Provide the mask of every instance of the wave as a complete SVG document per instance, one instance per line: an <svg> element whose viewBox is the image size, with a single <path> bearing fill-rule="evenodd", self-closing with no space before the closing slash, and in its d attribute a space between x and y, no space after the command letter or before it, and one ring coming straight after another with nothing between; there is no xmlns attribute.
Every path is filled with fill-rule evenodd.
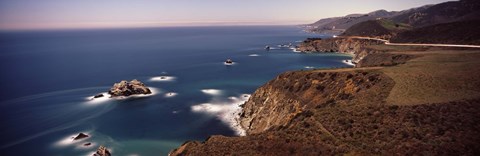
<svg viewBox="0 0 480 156"><path fill-rule="evenodd" d="M290 48L293 52L300 53L302 51L299 51L295 48Z"/></svg>
<svg viewBox="0 0 480 156"><path fill-rule="evenodd" d="M18 103L20 103L35 100L47 97L49 97L64 94L75 92L92 90L105 89L109 87L104 86L106 87L91 87L74 89L64 90L49 92L38 94L30 95L1 102L0 101L0 105L5 106L3 105L12 104L18 105ZM28 104L27 102L26 104Z"/></svg>
<svg viewBox="0 0 480 156"><path fill-rule="evenodd" d="M16 129L27 129L30 127L42 127L43 131L39 131L35 133L31 133L19 136L14 140L5 140L5 144L0 145L0 149L4 149L48 134L67 129L81 124L89 120L97 117L113 109L116 106L108 102L116 100L124 100L132 98L141 98L153 96L161 92L159 88L149 87L153 94L143 95L134 95L127 97L109 98L108 93L103 92L104 96L99 98L93 98L93 96L83 97L83 100L75 101L82 98L65 99L68 101L54 103L49 105L43 105L43 103L49 103L48 100L59 97L85 95L94 90L104 89L108 87L93 87L89 88L84 88L58 91L34 95L19 98L4 102L0 106L4 109L9 109L14 106L25 105L22 109L14 109L18 111L13 115L1 120L5 122L23 122L18 119L33 121L32 124L25 124L12 127L8 127L4 129L2 135L17 135ZM33 111L36 112L35 115L29 113ZM103 104L99 109L98 104ZM97 106L95 107L87 107L89 106Z"/></svg>
<svg viewBox="0 0 480 156"><path fill-rule="evenodd" d="M251 54L247 56L256 57L260 56L261 55L255 54Z"/></svg>
<svg viewBox="0 0 480 156"><path fill-rule="evenodd" d="M165 94L164 97L169 98L174 97L178 95L178 93L174 92L169 92Z"/></svg>
<svg viewBox="0 0 480 156"><path fill-rule="evenodd" d="M352 60L343 60L342 63L352 66L355 66L355 64L353 64Z"/></svg>
<svg viewBox="0 0 480 156"><path fill-rule="evenodd" d="M84 117L79 119L75 119L73 122L62 124L58 126L50 128L45 128L49 130L47 130L31 135L18 139L0 146L0 149L4 149L24 142L43 136L52 133L70 128L78 125L84 122L97 117L103 114L112 110L114 105L104 105L106 106L102 108L104 109L96 109L94 110L98 110L92 114L84 114L83 113ZM47 121L45 121L35 122L38 124L47 123L51 124L50 120L43 119ZM69 110L77 112L79 108L74 109ZM25 129L23 128L14 128L17 129ZM51 112L49 113L55 114L55 112ZM34 125L27 125L30 126L36 126ZM69 113L67 112L61 112L64 113Z"/></svg>
<svg viewBox="0 0 480 156"><path fill-rule="evenodd" d="M222 90L216 89L202 89L201 92L202 92L209 95L220 95L224 92Z"/></svg>
<svg viewBox="0 0 480 156"><path fill-rule="evenodd" d="M193 112L204 113L218 117L221 121L227 124L231 129L235 131L237 135L242 136L246 135L245 131L240 125L238 121L239 119L239 114L243 108L239 105L241 105L247 101L251 95L247 94L242 94L242 95L235 97L229 97L228 100L221 102L216 101L212 100L211 102L191 106L191 109Z"/></svg>

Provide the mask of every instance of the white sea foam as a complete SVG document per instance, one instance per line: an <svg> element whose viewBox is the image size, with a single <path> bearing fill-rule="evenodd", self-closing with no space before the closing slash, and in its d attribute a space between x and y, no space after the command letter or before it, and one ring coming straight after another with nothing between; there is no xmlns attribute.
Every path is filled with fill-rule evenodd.
<svg viewBox="0 0 480 156"><path fill-rule="evenodd" d="M88 137L83 139L75 140L74 139L80 132L74 134L72 134L65 137L58 141L53 144L56 147L63 147L73 145L83 145L83 142L90 139L92 136L91 132L82 132L83 133L87 135L88 135Z"/></svg>
<svg viewBox="0 0 480 156"><path fill-rule="evenodd" d="M229 63L223 62L223 64L229 66L238 64L235 62Z"/></svg>
<svg viewBox="0 0 480 156"><path fill-rule="evenodd" d="M206 94L213 95L220 95L224 92L222 90L216 89L202 89L201 91Z"/></svg>
<svg viewBox="0 0 480 156"><path fill-rule="evenodd" d="M255 54L251 54L247 56L256 57L260 56L261 55Z"/></svg>
<svg viewBox="0 0 480 156"><path fill-rule="evenodd" d="M292 48L294 47L290 48L293 52L300 53L302 51L298 51L297 48Z"/></svg>
<svg viewBox="0 0 480 156"><path fill-rule="evenodd" d="M139 98L152 96L161 92L159 89L152 87L147 87L150 89L151 93L152 94L139 94L133 95L126 97L122 96L118 97L110 97L110 95L106 92L100 93L98 94L103 94L103 97L95 98L93 97L95 96L91 96L84 98L87 100L86 104L91 105L99 104L103 103L107 101L114 100L120 100L132 98Z"/></svg>
<svg viewBox="0 0 480 156"><path fill-rule="evenodd" d="M312 69L316 67L310 66L305 66L304 68L308 69Z"/></svg>
<svg viewBox="0 0 480 156"><path fill-rule="evenodd" d="M204 113L218 117L221 121L227 124L235 131L237 135L242 136L246 134L244 129L240 127L239 120L239 113L240 113L242 109L240 105L244 103L249 99L250 95L248 94L243 94L237 97L229 97L227 101L220 102L216 101L212 101L208 103L205 103L197 105L191 106L191 110L194 112Z"/></svg>
<svg viewBox="0 0 480 156"><path fill-rule="evenodd" d="M164 97L169 98L173 97L178 95L178 93L174 92L169 92L165 94Z"/></svg>
<svg viewBox="0 0 480 156"><path fill-rule="evenodd" d="M175 81L176 79L176 77L172 76L158 76L150 78L150 81L163 82L168 82Z"/></svg>
<svg viewBox="0 0 480 156"><path fill-rule="evenodd" d="M91 156L95 154L96 152L97 151L94 151L90 152L84 155L87 156Z"/></svg>
<svg viewBox="0 0 480 156"><path fill-rule="evenodd" d="M107 101L110 100L110 96L107 92L103 92L98 94L102 94L103 96L98 98L94 98L94 96L90 96L85 98L87 100L88 100L87 104L99 104Z"/></svg>
<svg viewBox="0 0 480 156"><path fill-rule="evenodd" d="M353 64L352 60L342 60L343 63L351 66L355 66L355 64Z"/></svg>

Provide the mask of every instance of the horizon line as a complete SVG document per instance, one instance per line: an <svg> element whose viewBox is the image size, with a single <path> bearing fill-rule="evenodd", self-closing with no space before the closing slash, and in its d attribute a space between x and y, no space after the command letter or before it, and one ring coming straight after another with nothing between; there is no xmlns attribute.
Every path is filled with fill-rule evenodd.
<svg viewBox="0 0 480 156"><path fill-rule="evenodd" d="M289 26L300 25L305 24L310 22L298 21L286 21L282 22L278 21L271 21L267 22L263 21L218 21L186 22L180 21L178 22L126 22L122 23L116 22L100 22L78 23L72 23L58 24L52 23L32 24L28 25L10 24L0 24L0 31L24 31L47 30L79 30L102 29L119 29L126 28L124 29L133 28L154 28L177 27L197 27L220 26Z"/></svg>

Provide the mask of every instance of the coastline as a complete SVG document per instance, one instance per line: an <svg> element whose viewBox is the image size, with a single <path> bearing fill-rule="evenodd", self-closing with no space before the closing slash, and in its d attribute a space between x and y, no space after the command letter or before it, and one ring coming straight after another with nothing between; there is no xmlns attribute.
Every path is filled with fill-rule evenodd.
<svg viewBox="0 0 480 156"><path fill-rule="evenodd" d="M203 142L191 141L185 143L177 149L171 151L169 155L202 155L211 152L217 155L228 155L228 153L239 153L249 155L261 153L266 154L291 153L299 155L309 155L315 149L313 153L331 155L342 154L354 152L363 155L387 155L392 152L409 153L419 150L435 153L443 153L450 149L464 153L469 153L458 146L477 147L468 140L480 140L479 136L472 124L479 115L466 110L473 109L478 109L477 105L480 98L480 91L469 95L466 87L480 82L463 81L480 75L480 70L472 68L480 63L475 59L480 57L480 51L452 51L435 49L430 52L422 51L418 53L412 52L377 54L363 58L368 60L376 57L385 59L393 56L410 55L416 55L402 63L382 67L375 62L369 67L342 69L333 69L301 71L288 71L278 76L255 91L244 107L242 117L248 135L241 137L235 137L213 136ZM440 144L436 145L428 144L432 140L439 141L455 138L459 142L452 142L456 147ZM351 146L352 138L366 143L363 147ZM423 92L414 97L422 100L412 101L408 100L412 93L418 91ZM455 77L460 80L450 82L450 86L440 85L444 81ZM462 76L439 72L446 70L453 72L461 71ZM437 79L421 80L423 74L427 74ZM430 133L441 127L443 132L449 129L447 133ZM454 62L463 62L470 67L458 66ZM457 122L441 122L444 117L452 121L461 119ZM408 148L408 144L416 144L415 148ZM419 126L427 131L418 131ZM451 94L463 96L453 98ZM452 62L444 63L445 58ZM455 110L446 112L442 109ZM425 115L431 120L426 121ZM453 90L449 87L460 88ZM417 135L424 136L418 139Z"/></svg>

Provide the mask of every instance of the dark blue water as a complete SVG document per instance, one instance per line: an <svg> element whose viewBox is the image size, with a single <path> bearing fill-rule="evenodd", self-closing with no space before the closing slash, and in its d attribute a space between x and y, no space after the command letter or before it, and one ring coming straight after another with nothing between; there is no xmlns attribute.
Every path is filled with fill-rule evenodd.
<svg viewBox="0 0 480 156"><path fill-rule="evenodd" d="M298 54L287 48L280 48L275 45L282 44L295 43L309 37L319 37L313 34L303 33L299 28L288 26L253 26L249 27L193 27L171 28L37 31L21 32L0 32L0 68L1 72L0 87L0 120L2 125L0 131L0 155L86 155L94 151L100 145L104 145L113 151L113 155L164 155L187 140L204 140L210 135L218 134L231 136L238 135L228 119L232 109L247 98L242 94L251 94L260 86L281 73L290 70L302 70L306 67L323 68L348 66L341 62L351 57L338 54ZM119 100L89 100L88 97L108 90L116 81L137 79L156 90L155 95ZM68 138L82 131L92 136L87 139L74 143ZM170 76L176 79L169 81L155 81L151 79L162 75ZM237 63L232 66L224 66L223 61L230 57ZM275 48L267 52L263 49L267 44ZM176 92L177 96L167 97L167 92ZM92 142L92 146L83 147L85 142Z"/></svg>

